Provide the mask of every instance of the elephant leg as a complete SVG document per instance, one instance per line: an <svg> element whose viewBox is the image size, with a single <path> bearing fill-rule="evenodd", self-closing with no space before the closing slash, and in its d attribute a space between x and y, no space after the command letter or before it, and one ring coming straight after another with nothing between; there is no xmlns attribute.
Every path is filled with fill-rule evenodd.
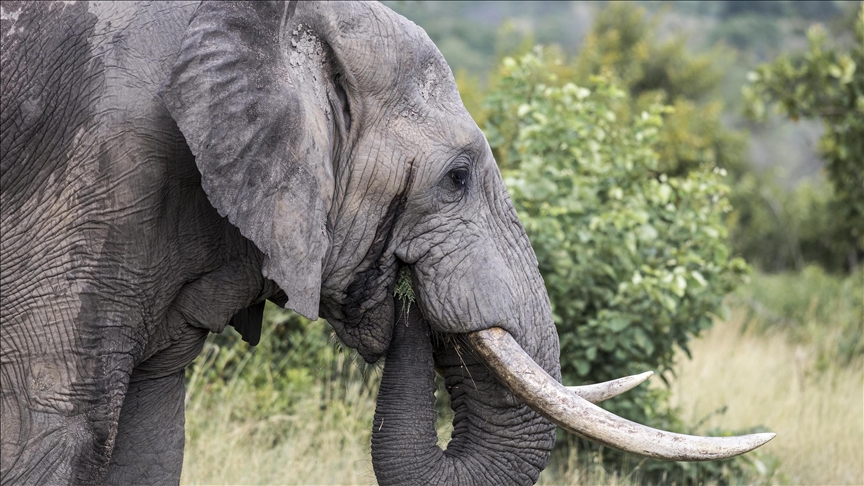
<svg viewBox="0 0 864 486"><path fill-rule="evenodd" d="M185 367L199 354L208 331L188 327L181 339L138 366L133 372L121 411L117 436L106 478L106 484L179 484L185 441L184 431Z"/></svg>
<svg viewBox="0 0 864 486"><path fill-rule="evenodd" d="M181 370L170 375L154 379L131 381L121 412L117 438L106 478L106 484L178 484L183 461L184 435L184 423L185 373Z"/></svg>

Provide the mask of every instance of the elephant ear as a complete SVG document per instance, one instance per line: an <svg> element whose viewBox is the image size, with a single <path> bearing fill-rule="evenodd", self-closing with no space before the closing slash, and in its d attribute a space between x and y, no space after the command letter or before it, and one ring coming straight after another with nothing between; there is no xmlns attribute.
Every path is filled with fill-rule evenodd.
<svg viewBox="0 0 864 486"><path fill-rule="evenodd" d="M309 34L303 53L286 30L296 4L269 2L215 2L202 4L191 19L177 59L159 93L194 154L202 179L202 186L213 206L265 254L262 273L280 286L288 297L287 306L314 320L318 315L323 262L330 247L327 217L335 190L331 148L335 135L328 96L326 52L321 41Z"/></svg>

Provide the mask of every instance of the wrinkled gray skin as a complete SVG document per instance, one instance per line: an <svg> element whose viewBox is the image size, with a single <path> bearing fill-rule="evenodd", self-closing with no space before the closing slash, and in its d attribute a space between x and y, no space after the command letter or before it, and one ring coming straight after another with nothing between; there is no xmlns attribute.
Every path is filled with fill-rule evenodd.
<svg viewBox="0 0 864 486"><path fill-rule="evenodd" d="M486 141L461 104L450 70L422 29L378 4L186 3L96 4L81 2L2 3L2 127L0 359L2 363L2 483L9 484L177 483L182 465L184 368L197 356L208 332L221 332L230 322L254 343L265 298L312 317L326 317L342 340L371 362L390 350L378 410L373 460L381 484L415 482L510 484L534 482L548 459L555 428L513 398L457 344L459 333L502 326L552 375L559 378L557 338L536 260L508 197ZM426 448L434 432L428 418L433 360L444 369L457 415L452 446L444 453ZM409 265L426 324L395 329L393 286L399 265Z"/></svg>

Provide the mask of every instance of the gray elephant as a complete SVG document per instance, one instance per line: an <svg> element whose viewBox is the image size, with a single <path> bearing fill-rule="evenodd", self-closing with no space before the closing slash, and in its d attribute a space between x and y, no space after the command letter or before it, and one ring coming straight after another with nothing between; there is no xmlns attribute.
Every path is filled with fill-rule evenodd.
<svg viewBox="0 0 864 486"><path fill-rule="evenodd" d="M2 468L2 484L177 483L184 446L184 368L200 353L206 335L232 324L253 344L259 339L263 302L268 299L311 318L325 317L343 342L372 363L388 352L376 419L372 458L379 483L527 484L535 481L547 462L557 424L600 443L656 457L707 459L742 453L770 439L771 434L719 439L695 438L646 429L602 411L559 384L558 340L535 256L510 201L484 136L464 109L448 66L423 30L379 4L290 2L95 3L67 2L2 3L2 210L2 322ZM456 413L453 442L445 453L436 448L430 415L433 366L444 373ZM408 267L419 304L410 326L393 326L402 316L392 298L397 270Z"/></svg>

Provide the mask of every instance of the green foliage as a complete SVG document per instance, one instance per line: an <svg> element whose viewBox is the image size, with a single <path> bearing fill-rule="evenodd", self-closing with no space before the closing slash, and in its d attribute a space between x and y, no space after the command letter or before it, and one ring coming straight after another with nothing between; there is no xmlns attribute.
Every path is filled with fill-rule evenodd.
<svg viewBox="0 0 864 486"><path fill-rule="evenodd" d="M744 15L731 18L716 27L711 33L711 40L715 42L723 42L739 50L751 50L760 58L764 56L771 50L780 45L783 39L783 34L774 19L767 19L763 16L751 15Z"/></svg>
<svg viewBox="0 0 864 486"><path fill-rule="evenodd" d="M240 335L229 327L221 334L209 334L201 355L187 370L187 387L191 390L203 387L207 394L221 396L239 390L256 395L253 400L246 400L247 406L238 408L236 413L247 414L240 419L265 419L271 415L291 413L297 403L326 384L331 395L322 399L321 407L327 407L327 400L337 397L351 383L366 383L365 372L354 365L344 366L354 360L354 354L344 351L332 336L332 331L325 320L312 321L268 302L262 327L262 338L258 346L252 347L242 341Z"/></svg>
<svg viewBox="0 0 864 486"><path fill-rule="evenodd" d="M603 76L593 77L585 88L563 81L554 73L563 62L555 52L539 48L519 58L504 58L501 79L487 98L486 137L501 161L503 178L534 248L549 294L562 348L561 366L565 381L572 383L599 382L650 369L663 372L672 368L676 345L687 352L687 341L711 325L711 317L721 312L722 300L748 273L744 260L730 257L722 215L729 210L722 170L702 163L683 175L665 174L656 148L664 130L664 117L673 109L653 102L636 116L627 115L633 105L630 95ZM635 420L681 430L682 424L667 407L666 390L640 388L607 404L610 410ZM658 478L665 467L656 462L657 473L651 477Z"/></svg>
<svg viewBox="0 0 864 486"><path fill-rule="evenodd" d="M679 34L660 40L656 33L656 23L648 20L645 11L630 4L614 3L598 12L597 20L573 64L572 72L567 79L584 85L594 76L599 74L609 78L629 92L630 110L637 115L653 103L659 102L673 105L674 109L667 114L665 126L656 143L662 170L670 175L682 175L704 164L724 168L735 177L746 170L744 153L746 145L745 134L728 129L721 120L723 106L716 98L716 92L722 78L721 62L728 62L729 53L719 48L699 55L690 52L687 47L687 37Z"/></svg>
<svg viewBox="0 0 864 486"><path fill-rule="evenodd" d="M727 183L731 183L748 171L745 153L747 138L745 133L728 129L722 121L723 111L723 104L717 100L700 104L684 99L679 99L672 105L674 109L668 117L656 147L664 170L670 174L681 175L704 165L721 168L728 174Z"/></svg>
<svg viewBox="0 0 864 486"><path fill-rule="evenodd" d="M846 366L864 355L864 331L861 324L864 317L864 267L858 267L856 271L845 277L828 274L819 266L807 266L802 272L771 275L757 275L749 286L740 290L733 295L733 302L748 309L747 326L766 332L783 332L794 344L803 344L816 347L816 369L823 371L832 365Z"/></svg>
<svg viewBox="0 0 864 486"><path fill-rule="evenodd" d="M657 16L653 22L648 20L645 9L622 3L613 3L599 11L595 23L575 61L575 71L581 77L575 80L583 83L591 75L602 73L614 77L617 84L629 90L636 101L644 94L660 94L665 102L672 103L679 99L698 101L711 94L719 84L722 74L716 67L716 57L724 55L716 51L694 56L686 47L687 37L677 34L660 41L656 33Z"/></svg>
<svg viewBox="0 0 864 486"><path fill-rule="evenodd" d="M748 102L748 114L755 119L764 119L768 106L774 105L782 113L793 119L819 117L823 122L826 131L820 140L819 149L825 161L828 178L833 185L835 202L830 205L833 217L842 219L845 229L842 238L852 253L850 260L857 260L859 255L864 255L864 5L858 11L854 29L854 44L848 52L826 46L824 31L817 25L808 30L809 48L806 53L793 57L782 55L772 63L758 67L749 77L750 83L744 87L743 93Z"/></svg>
<svg viewBox="0 0 864 486"><path fill-rule="evenodd" d="M861 255L848 231L844 233L842 220L828 216L848 212L849 203L830 196L830 189L815 182L804 184L791 191L775 183L772 173L756 173L749 165L746 155L747 138L744 133L728 129L723 121L723 105L713 99L722 77L722 65L728 65L729 53L721 48L697 56L688 52L684 36L674 35L662 40L657 37L655 26L647 20L645 12L630 5L612 5L599 12L596 24L570 70L563 73L559 66L554 72L562 79L584 84L594 75L602 72L631 93L630 112L638 113L657 100L672 104L674 110L666 115L664 127L655 146L661 162L660 170L669 175L683 175L704 165L726 169L731 190L729 198L734 208L727 221L734 252L766 270L800 269L809 262L817 262L832 270L841 270L854 265ZM862 169L847 164L848 171L842 176L847 186L856 186L863 192ZM724 25L745 19L735 14ZM860 145L864 137L855 135L851 140ZM619 107L615 112L620 116L629 116ZM859 197L857 205L864 205L864 197ZM787 4L784 11L798 8ZM863 156L856 159L860 166ZM857 124L864 118L858 115Z"/></svg>
<svg viewBox="0 0 864 486"><path fill-rule="evenodd" d="M805 182L790 190L771 182L767 174L746 173L735 182L735 189L729 196L733 209L727 220L735 250L746 256L749 263L761 269L776 271L800 270L809 264L818 264L830 271L841 272L850 266L849 256L854 254L854 249L846 231L843 219L830 216L837 213L832 188L824 181Z"/></svg>
<svg viewBox="0 0 864 486"><path fill-rule="evenodd" d="M402 267L399 272L394 290L394 296L402 301L406 321L410 311L411 305L415 303L415 296L410 271L408 267Z"/></svg>

